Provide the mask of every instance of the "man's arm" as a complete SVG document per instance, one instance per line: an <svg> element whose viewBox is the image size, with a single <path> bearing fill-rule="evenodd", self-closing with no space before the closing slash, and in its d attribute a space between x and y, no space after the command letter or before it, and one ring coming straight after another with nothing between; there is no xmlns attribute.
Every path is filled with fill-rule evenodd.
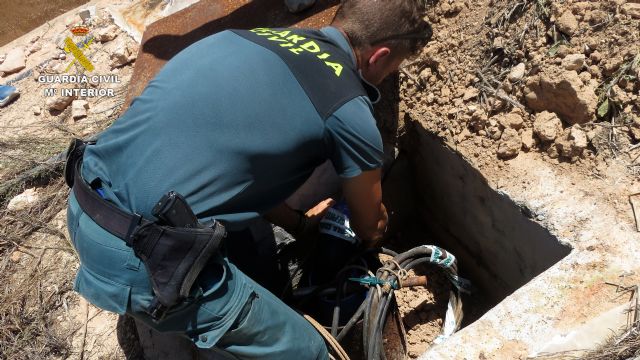
<svg viewBox="0 0 640 360"><path fill-rule="evenodd" d="M384 235L388 220L386 209L382 202L381 173L380 169L366 171L352 178L343 179L343 192L351 213L350 220L351 227L362 241L365 247L373 247L378 246Z"/></svg>

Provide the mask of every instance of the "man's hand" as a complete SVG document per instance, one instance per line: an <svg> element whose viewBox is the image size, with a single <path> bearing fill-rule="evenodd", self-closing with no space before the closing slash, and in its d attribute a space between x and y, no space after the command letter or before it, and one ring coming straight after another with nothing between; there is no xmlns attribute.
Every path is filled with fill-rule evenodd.
<svg viewBox="0 0 640 360"><path fill-rule="evenodd" d="M387 226L388 216L385 207L382 202L381 175L381 170L377 169L375 170L367 171L355 177L343 180L343 191L348 205L351 212L350 222L352 228L360 239L362 240L365 247L374 247L379 246L383 238Z"/></svg>
<svg viewBox="0 0 640 360"><path fill-rule="evenodd" d="M318 224L328 209L336 203L331 197L322 201L302 215L297 211L292 209L284 203L273 209L264 215L265 218L272 223L283 228L288 232L296 236L303 236L308 235L312 232L317 230ZM304 215L304 219L300 218Z"/></svg>
<svg viewBox="0 0 640 360"><path fill-rule="evenodd" d="M322 219L329 208L335 204L335 200L329 198L322 201L312 208L308 210L305 214L307 218L306 226L303 232L305 235L315 231L317 231L319 223Z"/></svg>

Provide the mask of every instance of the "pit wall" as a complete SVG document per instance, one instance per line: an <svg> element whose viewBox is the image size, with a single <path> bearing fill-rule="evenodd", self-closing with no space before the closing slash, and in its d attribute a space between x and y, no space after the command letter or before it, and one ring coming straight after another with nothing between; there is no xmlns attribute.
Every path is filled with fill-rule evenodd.
<svg viewBox="0 0 640 360"><path fill-rule="evenodd" d="M621 333L628 321L629 293L619 293L613 283L628 286L640 283L640 238L626 205L626 193L640 190L635 188L621 189L616 179L588 179L577 181L574 174L546 161L534 153L524 153L501 166L502 171L481 172L468 160L427 131L417 120L407 119L404 123L405 134L400 140L400 161L392 171L391 182L404 178L406 187L386 185L391 209L399 208L398 195L404 193L404 201L413 205L405 210L398 223L417 222L430 231L427 241L441 246L455 254L459 260L462 275L471 279L479 291L467 298L464 306L466 326L446 341L427 350L419 359L497 359L533 359L549 353L595 349L614 333ZM479 314L473 314L476 300L482 302L483 296L488 299Z"/></svg>
<svg viewBox="0 0 640 360"><path fill-rule="evenodd" d="M419 128L413 128L402 146L410 159L411 174L415 184L418 214L420 219L430 231L432 239L457 256L461 273L472 279L480 294L489 304L496 304L570 253L571 247L563 244L546 229L526 216L532 214L519 206L504 193L497 192L489 186L484 176L460 156L441 143L436 137Z"/></svg>

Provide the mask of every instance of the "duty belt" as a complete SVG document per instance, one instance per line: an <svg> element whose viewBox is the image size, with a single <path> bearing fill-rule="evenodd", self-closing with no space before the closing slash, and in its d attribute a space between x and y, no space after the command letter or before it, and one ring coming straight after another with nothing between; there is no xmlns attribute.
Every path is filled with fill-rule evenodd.
<svg viewBox="0 0 640 360"><path fill-rule="evenodd" d="M67 152L67 162L65 168L65 180L72 189L80 208L100 227L126 242L143 262L149 275L155 297L148 311L155 320L161 320L168 310L179 303L188 296L191 288L200 272L219 248L226 233L223 225L216 221L205 227L198 223L186 201L178 194L171 192L163 197L159 203L161 210L155 215L160 219L152 222L135 213L131 214L119 208L114 204L102 198L81 176L81 165L86 143L77 139L72 142ZM181 224L177 226L169 221L174 218L181 220L193 218L193 224ZM173 201L177 198L182 201Z"/></svg>

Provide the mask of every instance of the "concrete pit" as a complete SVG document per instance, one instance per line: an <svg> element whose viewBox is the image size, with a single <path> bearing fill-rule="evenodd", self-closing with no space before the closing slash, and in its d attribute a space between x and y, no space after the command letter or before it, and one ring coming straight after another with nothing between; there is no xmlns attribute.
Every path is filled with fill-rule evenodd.
<svg viewBox="0 0 640 360"><path fill-rule="evenodd" d="M465 316L464 325L468 325L505 298L569 254L572 248L561 242L546 229L534 220L528 208L515 202L505 193L493 190L488 184L483 175L458 154L449 149L433 135L414 127L401 141L399 156L385 179L384 190L385 203L391 214L391 229L402 242L394 245L401 248L427 244L440 246L457 256L461 276L470 279L476 288L476 293L465 298Z"/></svg>

